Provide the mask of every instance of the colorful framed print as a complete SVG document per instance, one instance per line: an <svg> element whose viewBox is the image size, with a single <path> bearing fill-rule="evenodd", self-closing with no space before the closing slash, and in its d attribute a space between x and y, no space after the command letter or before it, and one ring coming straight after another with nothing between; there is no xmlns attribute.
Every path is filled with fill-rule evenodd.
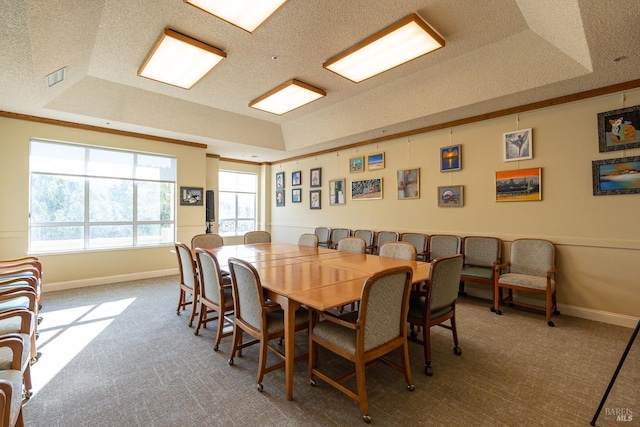
<svg viewBox="0 0 640 427"><path fill-rule="evenodd" d="M604 152L627 149L640 148L640 105L606 112L598 113L598 128L599 152Z"/></svg>
<svg viewBox="0 0 640 427"><path fill-rule="evenodd" d="M279 207L285 206L285 197L284 190L276 190L276 206Z"/></svg>
<svg viewBox="0 0 640 427"><path fill-rule="evenodd" d="M531 128L509 132L503 134L503 146L504 158L503 157L504 162L532 159L532 129Z"/></svg>
<svg viewBox="0 0 640 427"><path fill-rule="evenodd" d="M310 170L310 178L311 176L310 183L310 187L321 187L321 175L322 169L320 168L314 168Z"/></svg>
<svg viewBox="0 0 640 427"><path fill-rule="evenodd" d="M330 197L329 201L331 206L341 205L345 205L345 179L338 179L329 181L329 197Z"/></svg>
<svg viewBox="0 0 640 427"><path fill-rule="evenodd" d="M454 186L438 186L438 207L463 207L464 203L464 185L456 185Z"/></svg>
<svg viewBox="0 0 640 427"><path fill-rule="evenodd" d="M368 170L375 170L382 169L386 166L385 165L384 153L378 153L373 155L367 156L367 166Z"/></svg>
<svg viewBox="0 0 640 427"><path fill-rule="evenodd" d="M301 184L301 171L294 171L296 172L292 172L292 186L300 186Z"/></svg>
<svg viewBox="0 0 640 427"><path fill-rule="evenodd" d="M180 187L180 206L203 206L203 187Z"/></svg>
<svg viewBox="0 0 640 427"><path fill-rule="evenodd" d="M365 157L361 156L359 157L351 158L349 161L349 169L350 173L357 173L364 172L364 158Z"/></svg>
<svg viewBox="0 0 640 427"><path fill-rule="evenodd" d="M301 201L301 189L292 189L292 203L300 203Z"/></svg>
<svg viewBox="0 0 640 427"><path fill-rule="evenodd" d="M383 195L382 178L373 178L375 179L355 180L351 182L351 200L361 200L382 199Z"/></svg>
<svg viewBox="0 0 640 427"><path fill-rule="evenodd" d="M593 195L608 195L631 194L640 193L640 156L592 161L593 191Z"/></svg>
<svg viewBox="0 0 640 427"><path fill-rule="evenodd" d="M461 145L453 145L455 146L444 147L440 149L440 172L446 172L453 171L461 169Z"/></svg>
<svg viewBox="0 0 640 427"><path fill-rule="evenodd" d="M420 197L419 188L419 168L415 169L397 170L397 196L399 200L406 199L414 199Z"/></svg>
<svg viewBox="0 0 640 427"><path fill-rule="evenodd" d="M526 169L496 172L496 201L529 201L542 200L541 168L532 168Z"/></svg>
<svg viewBox="0 0 640 427"><path fill-rule="evenodd" d="M311 190L310 193L310 209L321 209L321 190Z"/></svg>
<svg viewBox="0 0 640 427"><path fill-rule="evenodd" d="M276 174L276 189L283 189L284 187L284 172L280 172Z"/></svg>

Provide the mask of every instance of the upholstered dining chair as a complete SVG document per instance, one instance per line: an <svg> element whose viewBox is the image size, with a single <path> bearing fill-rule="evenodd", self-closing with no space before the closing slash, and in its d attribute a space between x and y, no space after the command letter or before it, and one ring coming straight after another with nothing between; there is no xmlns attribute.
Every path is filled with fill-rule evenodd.
<svg viewBox="0 0 640 427"><path fill-rule="evenodd" d="M496 266L494 276L494 304L491 310L497 314L501 315L500 304L505 302L530 308L545 310L547 324L552 327L556 325L551 319L552 314L558 315L556 296L556 276L557 270L555 256L555 245L550 241L539 239L516 239L511 244L509 261ZM545 307L539 306L518 301L513 299L513 290L543 294L545 295ZM508 290L508 296L501 299L501 292L504 287Z"/></svg>
<svg viewBox="0 0 640 427"><path fill-rule="evenodd" d="M228 261L232 279L234 311L233 346L228 364L233 366L235 354L245 347L259 343L260 347L259 365L256 380L256 384L259 391L263 390L262 380L265 374L280 368L284 366L285 355L269 344L269 341L284 338L284 312L278 304L265 301L260 278L255 268L248 262L232 257ZM295 331L303 330L309 328L307 309L301 308L295 312ZM282 362L266 367L267 350L272 351ZM243 343L243 335L244 331L256 339ZM306 357L306 355L302 355L293 359L296 361Z"/></svg>
<svg viewBox="0 0 640 427"><path fill-rule="evenodd" d="M350 229L342 228L333 228L331 231L331 248L336 250L340 241L340 240L351 235L351 231Z"/></svg>
<svg viewBox="0 0 640 427"><path fill-rule="evenodd" d="M316 385L316 376L359 402L363 420L367 423L371 422L366 386L365 369L374 363L381 361L403 373L409 392L414 390L410 369L407 339L407 312L409 293L412 280L412 270L408 267L398 267L381 271L366 279L362 289L360 310L339 316L326 312L311 311L310 323L318 316L322 320L309 327L309 375L311 385ZM318 345L354 363L356 370L336 379L326 371L321 371L318 366ZM401 361L399 365L381 357L398 348L401 348ZM348 388L342 382L356 376L356 392Z"/></svg>
<svg viewBox="0 0 640 427"><path fill-rule="evenodd" d="M434 234L429 236L428 249L427 261L431 261L441 257L455 255L461 253L461 243L462 239L456 235Z"/></svg>
<svg viewBox="0 0 640 427"><path fill-rule="evenodd" d="M417 255L417 259L422 261L426 260L428 244L428 235L420 233L402 233L400 236L400 241L408 242L413 244L416 249Z"/></svg>
<svg viewBox="0 0 640 427"><path fill-rule="evenodd" d="M175 246L178 262L180 274L179 295L179 300L176 312L177 315L189 305L193 306L192 307L188 325L191 327L197 311L199 288L196 268L192 253L188 246L180 242L176 242ZM191 294L191 299L188 298Z"/></svg>
<svg viewBox="0 0 640 427"><path fill-rule="evenodd" d="M454 345L454 354L461 355L461 350L459 346L456 325L455 310L458 288L463 261L462 254L439 258L433 261L425 289L411 291L409 305L408 322L411 326L410 341L421 344L424 348L425 366L425 375L433 375L431 364L431 349L430 330L432 326L439 326L452 330ZM422 331L422 337L417 336L413 327L420 327ZM450 319L450 326L443 323Z"/></svg>
<svg viewBox="0 0 640 427"><path fill-rule="evenodd" d="M401 242L391 241L383 244L379 249L379 256L383 257L387 257L400 259L414 261L416 260L417 254L414 245L408 242Z"/></svg>
<svg viewBox="0 0 640 427"><path fill-rule="evenodd" d="M327 227L316 227L314 233L318 239L318 247L330 248L331 244L331 228Z"/></svg>
<svg viewBox="0 0 640 427"><path fill-rule="evenodd" d="M0 337L0 349L18 356L13 358L9 369L0 370L0 425L11 427L15 426L22 427L24 426L22 407L23 393L23 376L20 355L24 353L23 342L19 337L14 334L4 336Z"/></svg>
<svg viewBox="0 0 640 427"><path fill-rule="evenodd" d="M495 266L501 263L502 240L498 238L483 236L466 236L462 242L462 252L464 257L464 261L459 288L459 296L466 296L465 289L465 283L470 282L491 285L493 290Z"/></svg>
<svg viewBox="0 0 640 427"><path fill-rule="evenodd" d="M381 231L377 233L376 242L376 252L379 253L381 246L388 242L392 242L399 241L399 237L400 237L399 233L390 231Z"/></svg>
<svg viewBox="0 0 640 427"><path fill-rule="evenodd" d="M365 240L359 237L345 237L339 241L337 249L339 251L355 253L361 254L365 254L367 245Z"/></svg>
<svg viewBox="0 0 640 427"><path fill-rule="evenodd" d="M22 394L26 402L32 395L31 362L31 343L30 333L34 322L33 317L33 313L28 313L28 319L22 322L19 330L15 333L8 333L0 336L0 343L2 343L4 339L12 337L16 338L21 342L20 353L15 352L10 346L6 346L0 345L0 371L18 369L21 373L24 386Z"/></svg>
<svg viewBox="0 0 640 427"><path fill-rule="evenodd" d="M372 230L365 230L361 229L355 231L353 235L355 237L359 237L365 240L366 246L366 253L370 254L374 253L376 248L374 244L375 232Z"/></svg>
<svg viewBox="0 0 640 427"><path fill-rule="evenodd" d="M221 338L232 335L232 329L224 334L224 327L232 327L233 323L233 298L230 280L224 281L218 261L214 253L207 249L197 248L196 254L199 276L199 316L194 334L198 335L201 326L206 326L208 322L216 320L218 321L216 336L213 349L217 352Z"/></svg>
<svg viewBox="0 0 640 427"><path fill-rule="evenodd" d="M244 244L271 243L271 234L266 231L249 231L244 236Z"/></svg>
<svg viewBox="0 0 640 427"><path fill-rule="evenodd" d="M11 333L17 333L26 327L24 324L26 321L21 312L25 311L31 314L30 319L34 321L29 330L30 342L30 350L31 364L37 363L42 353L37 352L36 344L37 332L37 314L37 298L32 286L23 285L0 291L0 335Z"/></svg>
<svg viewBox="0 0 640 427"><path fill-rule="evenodd" d="M306 233L305 233L300 236L299 237L298 241L298 245L302 246L317 247L318 247L319 243L318 238L316 234Z"/></svg>
<svg viewBox="0 0 640 427"><path fill-rule="evenodd" d="M224 246L224 239L220 235L213 233L207 233L205 234L199 234L194 236L191 240L191 249L194 250L197 248L215 248L219 247Z"/></svg>

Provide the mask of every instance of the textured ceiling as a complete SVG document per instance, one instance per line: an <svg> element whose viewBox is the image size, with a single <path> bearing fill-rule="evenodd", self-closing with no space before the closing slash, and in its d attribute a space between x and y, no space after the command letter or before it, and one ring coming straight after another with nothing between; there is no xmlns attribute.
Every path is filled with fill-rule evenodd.
<svg viewBox="0 0 640 427"><path fill-rule="evenodd" d="M251 35L180 0L66 0L28 1L0 0L0 110L208 144L207 152L225 157L262 162L274 161L445 122L640 78L640 0L331 0L290 0ZM447 41L444 48L361 83L353 83L321 68L324 61L414 11L424 18ZM171 28L224 50L228 56L191 90L180 89L136 76L138 68L163 28ZM325 90L328 96L280 117L249 108L247 103L293 77ZM45 75L67 66L66 80L48 89L44 82ZM613 62L622 55L626 60Z"/></svg>

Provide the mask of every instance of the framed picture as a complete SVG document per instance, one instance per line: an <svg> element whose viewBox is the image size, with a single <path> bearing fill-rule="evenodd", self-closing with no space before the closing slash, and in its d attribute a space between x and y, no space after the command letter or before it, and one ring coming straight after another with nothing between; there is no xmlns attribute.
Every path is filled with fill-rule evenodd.
<svg viewBox="0 0 640 427"><path fill-rule="evenodd" d="M631 157L592 161L593 195L606 195L631 194L640 193L640 156Z"/></svg>
<svg viewBox="0 0 640 427"><path fill-rule="evenodd" d="M373 178L375 179L355 180L351 182L351 200L359 200L382 199L383 195L382 178Z"/></svg>
<svg viewBox="0 0 640 427"><path fill-rule="evenodd" d="M279 207L285 206L285 197L284 190L276 190L276 206Z"/></svg>
<svg viewBox="0 0 640 427"><path fill-rule="evenodd" d="M638 131L640 128L640 105L601 113L597 114L598 125L599 152L604 152L635 148L640 148L640 135Z"/></svg>
<svg viewBox="0 0 640 427"><path fill-rule="evenodd" d="M321 187L321 173L322 169L320 168L314 168L310 170L310 177L311 175L310 184L311 182L310 187Z"/></svg>
<svg viewBox="0 0 640 427"><path fill-rule="evenodd" d="M301 201L301 189L292 189L292 203L300 203Z"/></svg>
<svg viewBox="0 0 640 427"><path fill-rule="evenodd" d="M310 193L310 209L321 209L321 190L311 190Z"/></svg>
<svg viewBox="0 0 640 427"><path fill-rule="evenodd" d="M292 172L292 176L291 185L294 186L300 186L301 184L301 171L294 171L296 172Z"/></svg>
<svg viewBox="0 0 640 427"><path fill-rule="evenodd" d="M445 172L459 170L461 169L461 145L453 145L455 146L444 147L440 149L440 171Z"/></svg>
<svg viewBox="0 0 640 427"><path fill-rule="evenodd" d="M530 168L517 170L496 172L496 201L530 201L542 199L541 172L541 168Z"/></svg>
<svg viewBox="0 0 640 427"><path fill-rule="evenodd" d="M180 187L180 205L185 206L203 206L203 187Z"/></svg>
<svg viewBox="0 0 640 427"><path fill-rule="evenodd" d="M329 201L331 206L338 205L345 205L345 179L337 179L329 181L329 197L330 197Z"/></svg>
<svg viewBox="0 0 640 427"><path fill-rule="evenodd" d="M399 170L397 173L397 195L398 199L414 199L420 197L419 188L419 169L407 169L405 170Z"/></svg>
<svg viewBox="0 0 640 427"><path fill-rule="evenodd" d="M438 186L438 207L463 207L464 203L463 195L464 185L457 185L453 186Z"/></svg>
<svg viewBox="0 0 640 427"><path fill-rule="evenodd" d="M385 167L384 158L384 153L380 153L372 155L371 155L367 157L367 168L370 170L375 170L382 169Z"/></svg>
<svg viewBox="0 0 640 427"><path fill-rule="evenodd" d="M284 172L280 172L276 174L276 189L283 189L284 187Z"/></svg>
<svg viewBox="0 0 640 427"><path fill-rule="evenodd" d="M360 157L351 158L349 161L349 169L350 173L355 173L364 172L364 157L360 156Z"/></svg>
<svg viewBox="0 0 640 427"><path fill-rule="evenodd" d="M520 130L509 132L503 134L504 162L532 159L532 128L528 129Z"/></svg>

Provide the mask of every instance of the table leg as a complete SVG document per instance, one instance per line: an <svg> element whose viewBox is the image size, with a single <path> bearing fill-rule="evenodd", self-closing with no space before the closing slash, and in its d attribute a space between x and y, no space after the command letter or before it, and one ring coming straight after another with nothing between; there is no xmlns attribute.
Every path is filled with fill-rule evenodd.
<svg viewBox="0 0 640 427"><path fill-rule="evenodd" d="M295 327L295 313L297 308L293 301L288 298L286 303L282 304L284 311L285 361L286 394L288 400L293 400L293 384L294 362Z"/></svg>

